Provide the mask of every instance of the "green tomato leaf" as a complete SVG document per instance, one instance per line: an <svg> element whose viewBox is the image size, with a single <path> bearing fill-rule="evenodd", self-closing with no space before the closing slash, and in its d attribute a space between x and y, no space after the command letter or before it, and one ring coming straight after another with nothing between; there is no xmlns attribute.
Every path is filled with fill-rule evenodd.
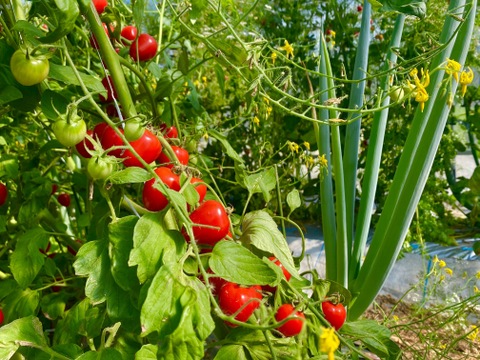
<svg viewBox="0 0 480 360"><path fill-rule="evenodd" d="M148 344L147 345L143 345L141 349L135 354L135 360L157 360L158 345Z"/></svg>
<svg viewBox="0 0 480 360"><path fill-rule="evenodd" d="M215 72L218 84L219 84L220 89L223 96L225 95L225 75L223 69L220 65L216 64L214 67Z"/></svg>
<svg viewBox="0 0 480 360"><path fill-rule="evenodd" d="M76 0L53 0L57 8L52 13L56 20L56 28L45 36L40 38L40 42L41 41L46 44L55 42L63 37L69 33L73 30L75 26L75 22L80 13L78 4Z"/></svg>
<svg viewBox="0 0 480 360"><path fill-rule="evenodd" d="M216 130L214 129L208 129L208 134L219 141L222 145L224 149L226 154L233 160L237 163L244 164L243 160L233 148L228 141L226 136L225 136Z"/></svg>
<svg viewBox="0 0 480 360"><path fill-rule="evenodd" d="M362 341L369 350L382 358L397 359L400 354L400 348L390 339L391 333L389 329L377 323L376 321L364 319L351 322L346 322L341 329L342 334L352 336Z"/></svg>
<svg viewBox="0 0 480 360"><path fill-rule="evenodd" d="M422 19L426 16L426 0L381 0L382 6L379 10L382 11L395 11L406 15L410 15L415 16Z"/></svg>
<svg viewBox="0 0 480 360"><path fill-rule="evenodd" d="M45 248L48 242L48 236L42 228L36 227L37 228L30 229L18 238L15 250L12 255L10 265L12 273L15 279L22 288L28 287L37 275L41 268L43 267L45 259L43 254L38 250Z"/></svg>
<svg viewBox="0 0 480 360"><path fill-rule="evenodd" d="M111 246L110 250L112 263L111 269L113 277L118 285L125 291L137 291L139 286L139 282L137 278L135 269L130 267L128 263L130 252L133 247L133 238L134 228L138 220L138 217L131 215L122 218L115 222L108 224L109 238Z"/></svg>
<svg viewBox="0 0 480 360"><path fill-rule="evenodd" d="M10 358L4 354L12 354L17 350L19 346L23 346L40 348L44 348L48 347L43 331L41 322L38 318L31 316L25 317L15 320L8 324L0 327L0 354L0 358L5 359Z"/></svg>
<svg viewBox="0 0 480 360"><path fill-rule="evenodd" d="M276 185L275 169L273 167L258 173L247 176L243 179L243 183L248 190L250 194L258 193L262 193L265 201L269 202L271 198L270 190L271 191L274 189Z"/></svg>
<svg viewBox="0 0 480 360"><path fill-rule="evenodd" d="M114 184L122 184L139 183L143 183L151 179L152 175L148 171L144 169L139 167L134 166L130 167L124 169L120 171L115 172L107 178L107 182L108 181Z"/></svg>
<svg viewBox="0 0 480 360"><path fill-rule="evenodd" d="M235 242L231 241L222 240L215 245L208 263L210 267L216 275L228 281L243 285L266 285L277 286L281 278L278 272L243 246Z"/></svg>
<svg viewBox="0 0 480 360"><path fill-rule="evenodd" d="M5 318L7 322L16 319L29 316L36 314L38 308L39 302L39 292L28 288L24 290L18 289L12 292L5 298L4 302L3 310Z"/></svg>
<svg viewBox="0 0 480 360"><path fill-rule="evenodd" d="M183 50L180 54L178 59L178 63L177 64L178 68L183 75L187 75L189 70L189 61L188 54L186 50Z"/></svg>
<svg viewBox="0 0 480 360"><path fill-rule="evenodd" d="M65 295L61 293L49 293L51 294L44 295L41 300L41 307L42 311L46 316L48 318L54 320L64 314L66 303Z"/></svg>
<svg viewBox="0 0 480 360"><path fill-rule="evenodd" d="M477 166L474 170L474 171L471 177L468 182L468 186L473 194L477 196L480 195L480 166Z"/></svg>
<svg viewBox="0 0 480 360"><path fill-rule="evenodd" d="M115 360L122 359L122 357L121 353L117 350L113 348L104 348L98 351L90 351L85 353L76 359L77 360Z"/></svg>
<svg viewBox="0 0 480 360"><path fill-rule="evenodd" d="M64 115L67 111L67 107L70 101L59 93L48 89L42 93L42 99L41 103L42 111L48 119L53 120L57 120L59 116L58 116L57 112Z"/></svg>
<svg viewBox="0 0 480 360"><path fill-rule="evenodd" d="M301 279L294 265L293 257L286 241L283 235L279 230L276 223L266 211L260 210L248 213L245 215L242 226L243 232L240 241L248 246L252 245L261 250L272 254L277 258L294 278Z"/></svg>
<svg viewBox="0 0 480 360"><path fill-rule="evenodd" d="M230 360L234 359L239 360L248 360L251 358L246 355L244 347L241 345L224 345L226 346L222 346L215 356L214 360Z"/></svg>
<svg viewBox="0 0 480 360"><path fill-rule="evenodd" d="M184 251L186 245L185 240L178 231L168 230L164 221L164 214L152 213L142 216L135 225L133 236L133 246L128 263L129 266L137 266L137 276L140 282L143 283L153 278L163 262L166 263L175 263Z"/></svg>
<svg viewBox="0 0 480 360"><path fill-rule="evenodd" d="M287 194L286 200L288 205L290 209L290 214L295 210L301 206L301 199L299 191L296 189L293 190Z"/></svg>
<svg viewBox="0 0 480 360"><path fill-rule="evenodd" d="M72 69L70 67L58 65L50 62L50 67L49 78L55 80L62 82L66 84L71 85L80 86L80 83ZM86 87L93 92L99 93L105 90L105 89L100 80L93 76L80 72L80 76Z"/></svg>
<svg viewBox="0 0 480 360"><path fill-rule="evenodd" d="M0 105L3 105L16 100L23 98L23 96L22 92L15 87L10 85L1 88L0 91Z"/></svg>

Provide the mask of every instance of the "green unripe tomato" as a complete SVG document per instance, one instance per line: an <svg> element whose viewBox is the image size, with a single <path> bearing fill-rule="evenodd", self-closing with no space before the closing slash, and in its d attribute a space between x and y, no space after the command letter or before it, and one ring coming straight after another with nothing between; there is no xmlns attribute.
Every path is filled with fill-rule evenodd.
<svg viewBox="0 0 480 360"><path fill-rule="evenodd" d="M19 49L20 50L15 51L10 60L10 69L15 79L21 84L25 86L32 86L40 83L47 78L49 71L49 61L45 58L35 58L28 55Z"/></svg>
<svg viewBox="0 0 480 360"><path fill-rule="evenodd" d="M78 116L73 116L69 119L65 118L60 118L62 119L56 121L52 126L53 131L58 141L63 145L67 147L74 146L82 141L85 137L87 131L87 127L85 121L77 115Z"/></svg>
<svg viewBox="0 0 480 360"><path fill-rule="evenodd" d="M114 172L115 168L115 163L111 160L109 156L94 156L88 160L87 167L87 171L91 178L95 180L103 180L110 176Z"/></svg>

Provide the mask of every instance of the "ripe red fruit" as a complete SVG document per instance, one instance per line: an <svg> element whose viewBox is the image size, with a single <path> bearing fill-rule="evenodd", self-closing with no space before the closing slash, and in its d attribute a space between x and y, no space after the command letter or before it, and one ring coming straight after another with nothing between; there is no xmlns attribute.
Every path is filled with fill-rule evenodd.
<svg viewBox="0 0 480 360"><path fill-rule="evenodd" d="M219 294L219 306L226 315L232 315L236 314L234 318L239 321L246 322L256 309L260 306L262 298L261 287L257 285L249 287L244 287L232 282L227 282L221 287ZM237 326L227 321L227 325L233 327Z"/></svg>
<svg viewBox="0 0 480 360"><path fill-rule="evenodd" d="M148 164L154 161L158 157L162 150L162 146L158 138L152 132L147 129L146 128L143 134L138 140L129 143L142 159ZM144 167L141 163L132 153L128 148L123 152L122 156L124 159L123 164L127 167L135 166L140 167Z"/></svg>
<svg viewBox="0 0 480 360"><path fill-rule="evenodd" d="M363 8L361 5L358 5L357 7L357 11L360 12L362 12Z"/></svg>
<svg viewBox="0 0 480 360"><path fill-rule="evenodd" d="M180 164L184 165L188 165L189 159L189 155L188 151L180 147L172 145L171 147L177 158ZM161 152L158 157L157 160L159 164L164 164L164 166L171 168L175 167L174 166L170 159L165 152Z"/></svg>
<svg viewBox="0 0 480 360"><path fill-rule="evenodd" d="M162 132L164 137L167 138L171 139L174 138L178 138L178 131L176 127L174 126L172 126L168 127L167 124L163 123L159 126L160 131Z"/></svg>
<svg viewBox="0 0 480 360"><path fill-rule="evenodd" d="M221 277L215 276L215 274L210 268L207 270L207 274L209 274L214 275L209 277L208 276L208 280L212 294L215 296L218 294L223 285L227 283L227 281ZM199 278L200 278L202 282L204 282L203 278L200 274Z"/></svg>
<svg viewBox="0 0 480 360"><path fill-rule="evenodd" d="M145 183L142 196L144 207L151 211L160 211L164 209L168 204L168 199L160 191L153 187L155 183L155 177ZM176 191L180 191L180 181L178 176L171 171L171 169L164 167L160 167L155 169L155 173L159 176L162 182L169 188Z"/></svg>
<svg viewBox="0 0 480 360"><path fill-rule="evenodd" d="M322 310L324 314L325 319L338 331L343 325L346 319L346 310L343 304L339 303L335 304L329 301L323 301L322 304Z"/></svg>
<svg viewBox="0 0 480 360"><path fill-rule="evenodd" d="M276 329L285 336L289 337L298 335L301 331L303 327L305 317L302 311L296 311L293 305L289 304L284 304L279 307L275 316L276 321L280 322L289 317L294 317L283 324Z"/></svg>
<svg viewBox="0 0 480 360"><path fill-rule="evenodd" d="M99 15L103 13L105 9L108 5L108 4L107 0L92 0L93 3L96 10Z"/></svg>
<svg viewBox="0 0 480 360"><path fill-rule="evenodd" d="M189 215L192 222L200 225L194 225L192 228L195 239L199 244L214 246L219 241L223 239L228 233L230 225L230 220L223 205L219 202L215 200L208 200L203 203ZM215 226L215 228L200 226L201 225Z"/></svg>
<svg viewBox="0 0 480 360"><path fill-rule="evenodd" d="M129 42L122 40L124 39L129 40L127 41L131 42L135 40L137 36L137 28L134 26L130 26L132 25L128 26L127 26L122 29L121 32L122 43L126 45Z"/></svg>
<svg viewBox="0 0 480 360"><path fill-rule="evenodd" d="M65 207L69 207L71 202L70 195L67 193L62 193L58 195L57 199L60 204Z"/></svg>
<svg viewBox="0 0 480 360"><path fill-rule="evenodd" d="M129 53L133 60L138 61L147 61L151 59L156 55L157 51L158 44L154 37L148 34L143 33L131 44L130 48Z"/></svg>
<svg viewBox="0 0 480 360"><path fill-rule="evenodd" d="M269 260L274 262L276 265L280 267L287 282L290 280L291 276L291 275L288 271L283 265L280 261L273 256L269 257ZM273 293L276 291L276 287L273 287L266 285L262 287L263 289L264 290Z"/></svg>
<svg viewBox="0 0 480 360"><path fill-rule="evenodd" d="M78 153L84 158L91 158L92 155L88 152L88 150L92 151L94 150L94 146L91 140L86 137L81 142L75 145L75 147ZM87 134L92 137L94 136L93 131L94 130L87 130Z"/></svg>
<svg viewBox="0 0 480 360"><path fill-rule="evenodd" d="M206 195L207 189L207 187L202 180L198 178L192 177L191 182L192 185L193 183L196 190L199 195L199 203L202 203Z"/></svg>
<svg viewBox="0 0 480 360"><path fill-rule="evenodd" d="M8 197L8 189L5 184L1 183L0 184L0 206L3 206L5 203Z"/></svg>
<svg viewBox="0 0 480 360"><path fill-rule="evenodd" d="M107 76L101 80L102 83L104 87L107 91L107 97L105 97L101 94L99 94L99 98L101 102L105 103L113 101L113 99L118 97L116 91L114 87L113 80L111 76Z"/></svg>
<svg viewBox="0 0 480 360"><path fill-rule="evenodd" d="M0 325L2 325L4 321L4 315L2 309L0 309Z"/></svg>
<svg viewBox="0 0 480 360"><path fill-rule="evenodd" d="M122 140L118 134L116 133L114 129L110 127L107 123L101 123L96 125L93 131L93 139L99 139L103 149L108 150L113 147L122 146L124 145ZM108 154L116 157L120 157L123 151L122 149L114 149L116 150L109 151ZM122 134L124 129L119 129Z"/></svg>

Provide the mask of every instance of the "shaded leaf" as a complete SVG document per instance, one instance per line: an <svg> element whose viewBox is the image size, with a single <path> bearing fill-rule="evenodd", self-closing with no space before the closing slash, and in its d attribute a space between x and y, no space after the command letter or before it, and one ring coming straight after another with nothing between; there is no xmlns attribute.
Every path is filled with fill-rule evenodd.
<svg viewBox="0 0 480 360"><path fill-rule="evenodd" d="M71 85L80 86L80 84L73 71L70 67L58 65L50 62L50 67L49 78L55 80ZM105 89L100 80L93 76L80 72L80 76L86 87L93 92L99 93L106 90Z"/></svg>
<svg viewBox="0 0 480 360"><path fill-rule="evenodd" d="M243 164L244 162L243 160L233 148L228 141L226 136L225 136L216 130L214 129L208 129L208 134L218 140L222 145L227 155L233 160L238 163Z"/></svg>
<svg viewBox="0 0 480 360"><path fill-rule="evenodd" d="M107 182L108 181L114 184L119 184L142 183L152 179L152 175L146 170L142 168L133 166L135 167L129 167L124 169L120 171L115 172L107 178Z"/></svg>

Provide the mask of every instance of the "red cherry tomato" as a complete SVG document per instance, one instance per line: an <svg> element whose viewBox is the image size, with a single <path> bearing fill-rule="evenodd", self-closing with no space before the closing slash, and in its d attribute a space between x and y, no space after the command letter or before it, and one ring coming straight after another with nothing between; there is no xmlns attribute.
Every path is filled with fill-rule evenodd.
<svg viewBox="0 0 480 360"><path fill-rule="evenodd" d="M156 39L149 34L143 33L131 44L129 52L133 60L138 61L147 61L156 56L157 50L158 45Z"/></svg>
<svg viewBox="0 0 480 360"><path fill-rule="evenodd" d="M0 309L0 325L2 325L4 321L4 315L2 309Z"/></svg>
<svg viewBox="0 0 480 360"><path fill-rule="evenodd" d="M77 144L75 146L78 153L80 155L84 158L91 158L92 155L87 151L92 151L94 150L94 146L92 142L86 137L85 136L84 140ZM87 130L87 134L91 137L95 137L94 136L93 130Z"/></svg>
<svg viewBox="0 0 480 360"><path fill-rule="evenodd" d="M150 131L147 128L144 132L143 136L139 139L130 143L130 144L142 159L148 164L152 162L158 157L162 150L162 146L158 138ZM127 167L135 166L139 167L143 167L139 160L135 157L128 148L122 155L124 159L123 164Z"/></svg>
<svg viewBox="0 0 480 360"><path fill-rule="evenodd" d="M323 301L322 304L322 310L324 314L325 319L338 331L343 325L346 319L346 310L343 304L339 303L335 304L329 301Z"/></svg>
<svg viewBox="0 0 480 360"><path fill-rule="evenodd" d="M210 290L215 297L219 292L223 285L227 283L227 281L221 277L215 276L215 273L209 268L206 273L213 275L207 278L210 286ZM200 274L199 278L200 278L202 282L204 282L203 278Z"/></svg>
<svg viewBox="0 0 480 360"><path fill-rule="evenodd" d="M226 315L231 315L236 314L234 318L239 321L246 322L256 309L260 306L262 298L261 287L257 285L249 287L244 287L232 282L227 282L221 287L219 294L219 306ZM237 325L227 322L227 325L234 327Z"/></svg>
<svg viewBox="0 0 480 360"><path fill-rule="evenodd" d="M170 139L174 138L178 138L178 131L176 127L174 126L172 126L168 127L167 124L163 123L162 123L159 128L165 138L169 138Z"/></svg>
<svg viewBox="0 0 480 360"><path fill-rule="evenodd" d="M195 239L198 243L198 244L214 246L219 241L223 239L228 233L230 225L230 220L223 205L219 202L215 200L208 200L204 202L195 210L189 215L193 223L198 224L212 226L217 228L204 227L195 224L192 228Z"/></svg>
<svg viewBox="0 0 480 360"><path fill-rule="evenodd" d="M56 184L52 184L51 196L52 195L56 193L58 189L58 185Z"/></svg>
<svg viewBox="0 0 480 360"><path fill-rule="evenodd" d="M8 197L8 189L5 184L1 183L0 184L0 206L2 206L5 204Z"/></svg>
<svg viewBox="0 0 480 360"><path fill-rule="evenodd" d="M57 199L60 204L65 207L69 207L71 202L70 195L67 193L62 193L58 195Z"/></svg>
<svg viewBox="0 0 480 360"><path fill-rule="evenodd" d="M192 177L191 181L191 184L194 184L196 190L199 195L199 203L202 203L206 195L207 189L207 187L202 180L198 178Z"/></svg>
<svg viewBox="0 0 480 360"><path fill-rule="evenodd" d="M176 146L171 146L172 149L174 153L175 153L180 164L184 165L188 165L189 159L189 155L188 151L180 147ZM170 168L173 168L174 166L170 159L165 152L163 152L158 155L157 161L161 164Z"/></svg>
<svg viewBox="0 0 480 360"><path fill-rule="evenodd" d="M105 76L107 77L103 78L101 82L107 91L107 97L105 97L101 94L99 94L99 98L101 102L105 103L110 102L112 102L114 98L116 99L118 98L117 93L114 87L113 80L110 76Z"/></svg>
<svg viewBox="0 0 480 360"><path fill-rule="evenodd" d="M105 9L108 5L108 4L107 0L92 0L93 3L96 10L99 15L103 13Z"/></svg>
<svg viewBox="0 0 480 360"><path fill-rule="evenodd" d="M287 282L290 280L291 276L291 274L286 269L280 261L273 256L272 256L268 258L270 259L269 260L274 262L276 265L280 267ZM277 288L266 285L262 287L264 291L267 291L273 293L277 290L275 289Z"/></svg>
<svg viewBox="0 0 480 360"><path fill-rule="evenodd" d="M134 26L125 26L121 31L121 33L122 43L126 45L126 44L135 40L137 36L137 28ZM128 42L126 41L124 41L124 39L128 40Z"/></svg>
<svg viewBox="0 0 480 360"><path fill-rule="evenodd" d="M153 211L160 211L164 209L168 204L168 199L160 191L153 187L156 179L151 179L145 183L142 196L144 205L148 210ZM171 169L164 167L160 167L155 169L155 173L159 176L162 182L169 188L176 191L180 191L180 181L178 176L171 171Z"/></svg>
<svg viewBox="0 0 480 360"><path fill-rule="evenodd" d="M108 150L115 146L124 146L123 142L119 135L116 133L114 129L110 127L107 123L101 123L96 125L93 132L94 134L94 139L99 139L103 149ZM116 157L120 157L124 149L114 149L116 150L109 151L108 154ZM123 129L120 129L120 132L123 133Z"/></svg>
<svg viewBox="0 0 480 360"><path fill-rule="evenodd" d="M289 337L298 335L301 331L303 327L305 317L302 311L296 311L293 305L289 304L284 304L279 307L275 316L276 321L279 322L289 317L294 317L283 324L276 329L285 336Z"/></svg>

